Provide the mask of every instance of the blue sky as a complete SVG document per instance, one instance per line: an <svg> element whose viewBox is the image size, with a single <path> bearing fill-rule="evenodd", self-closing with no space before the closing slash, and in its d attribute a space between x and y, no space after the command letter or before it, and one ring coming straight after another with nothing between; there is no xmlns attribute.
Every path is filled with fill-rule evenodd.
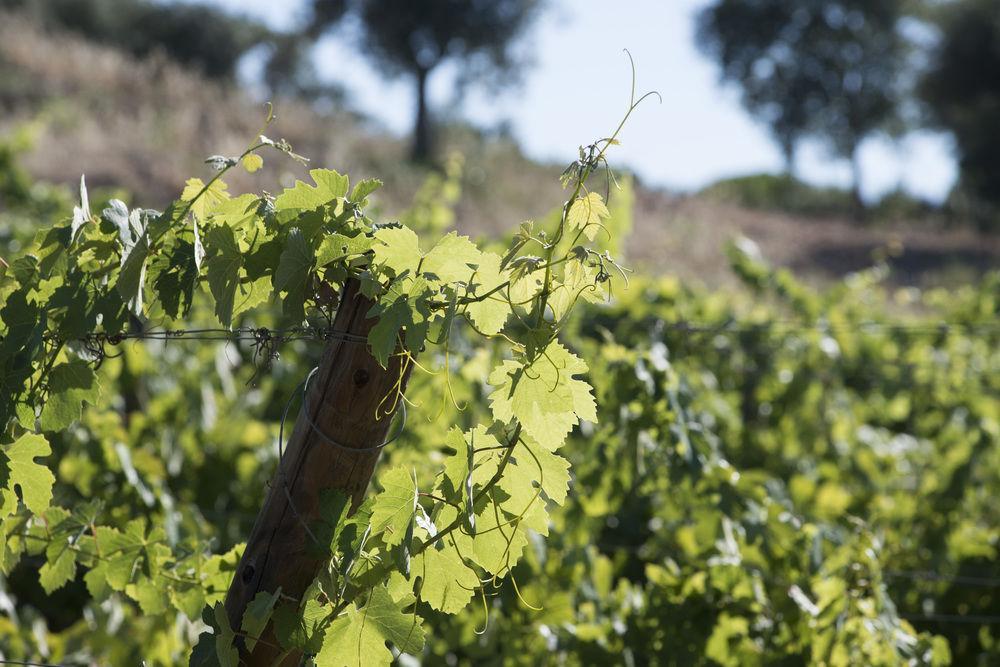
<svg viewBox="0 0 1000 667"><path fill-rule="evenodd" d="M526 74L522 86L497 93L485 93L473 88L457 108L452 97L453 70L442 68L431 79L431 102L440 110L446 109L487 127L506 121L529 156L563 162L574 158L577 146L609 133L617 124L628 103L630 72L625 47L636 60L639 90L657 89L663 96L662 105L652 99L635 113L622 136L623 144L610 156L613 164L630 167L651 183L675 189L695 189L721 177L782 168L780 154L764 130L740 108L737 90L719 85L716 67L699 53L694 42L694 16L709 0L553 0L528 38L535 64ZM864 191L869 198L901 185L913 193L938 201L947 195L957 175L947 136L922 131L895 143L875 137L863 147ZM411 84L406 80L386 81L363 59L350 29L342 29L321 41L316 60L325 75L344 84L355 107L379 120L390 132L402 135L409 131L414 105ZM307 4L305 0L212 0L216 4L266 20L276 27L291 27ZM848 184L850 172L817 145L804 145L798 156L799 175L820 184Z"/></svg>

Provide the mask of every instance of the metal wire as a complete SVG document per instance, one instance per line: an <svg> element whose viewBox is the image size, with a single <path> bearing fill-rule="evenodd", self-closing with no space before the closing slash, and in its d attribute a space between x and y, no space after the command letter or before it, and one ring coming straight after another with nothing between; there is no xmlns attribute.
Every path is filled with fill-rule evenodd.
<svg viewBox="0 0 1000 667"><path fill-rule="evenodd" d="M938 573L931 571L913 571L887 570L882 573L888 577L949 583L959 586L982 587L991 588L996 587L1000 587L1000 578L980 577L961 575L947 575Z"/></svg>
<svg viewBox="0 0 1000 667"><path fill-rule="evenodd" d="M944 322L946 321L907 324L870 321L843 325L828 323L808 323L778 320L758 323L740 322L730 320L715 324L683 321L659 323L657 328L688 333L724 334L731 333L753 333L777 331L787 334L813 332L826 333L849 332L885 332L916 335L945 334L953 332L981 335L1000 332L1000 321L976 323Z"/></svg>
<svg viewBox="0 0 1000 667"><path fill-rule="evenodd" d="M0 665L15 665L29 667L83 667L84 663L47 663L31 661L26 661L0 658Z"/></svg>
<svg viewBox="0 0 1000 667"><path fill-rule="evenodd" d="M299 512L293 501L283 463L284 449L284 428L290 408L295 397L301 393L301 412L311 430L317 434L325 443L338 449L352 453L361 453L375 451L379 451L399 438L405 428L407 416L405 402L400 403L402 413L397 432L380 444L372 447L356 448L347 446L335 440L328 435L313 421L307 399L307 394L310 381L318 371L319 367L314 367L306 377L291 394L284 408L279 426L278 451L278 472L289 509L302 526L311 539L318 545L322 546L321 542L312 531L308 524Z"/></svg>

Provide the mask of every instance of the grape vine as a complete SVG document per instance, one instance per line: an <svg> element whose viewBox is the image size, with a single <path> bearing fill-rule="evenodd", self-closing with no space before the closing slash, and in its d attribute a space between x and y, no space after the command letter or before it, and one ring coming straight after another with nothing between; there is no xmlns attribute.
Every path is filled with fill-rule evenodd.
<svg viewBox="0 0 1000 667"><path fill-rule="evenodd" d="M303 162L287 143L267 138L270 112L259 136L239 156L211 156L212 178L188 180L179 198L163 211L129 207L117 198L95 215L84 180L72 218L43 232L2 274L0 416L4 442L0 459L0 571L10 573L23 556L40 557L39 583L50 595L83 573L88 593L97 602L124 594L150 618L180 612L191 622L209 625L192 653L191 664L237 665L236 637L250 650L272 622L283 651L310 654L317 665L390 664L394 650L419 655L424 644L423 609L457 614L478 594L486 604L485 585L509 578L529 542L529 532L547 533L547 505L566 499L569 464L557 451L579 421L598 419L586 363L559 340L577 301L599 302L609 296L614 279L627 273L598 237L610 236L606 198L588 184L594 176L605 176L606 194L616 185L606 158L625 122L610 136L584 148L561 178L570 194L550 230L523 223L504 252L485 249L452 231L428 246L409 225L374 222L366 211L381 182L369 178L351 185L348 176L326 169L310 169L311 184L299 181L279 194L231 194L223 178L231 169L260 170L267 150ZM101 384L100 367L111 347L133 339L176 339L209 308L221 329L199 328L202 338L253 339L268 364L276 355L268 328L238 325L280 300L279 341L328 337L341 286L353 279L374 304L367 316L378 319L365 342L383 368L392 356L443 381L445 400L460 408L450 386L452 346L471 346L476 338L507 353L488 375L490 420L437 435L448 455L433 479L400 465L379 474L380 491L351 516L344 497L328 498L321 523L311 529L329 554L329 565L300 600L275 591L259 592L236 629L230 626L221 604L242 547L216 554L210 540L196 534L179 535L177 524L160 525L94 498L65 507L53 501L52 441L66 439L90 406L106 405L116 390ZM379 409L390 415L406 398L400 384ZM626 119L643 99L633 96Z"/></svg>

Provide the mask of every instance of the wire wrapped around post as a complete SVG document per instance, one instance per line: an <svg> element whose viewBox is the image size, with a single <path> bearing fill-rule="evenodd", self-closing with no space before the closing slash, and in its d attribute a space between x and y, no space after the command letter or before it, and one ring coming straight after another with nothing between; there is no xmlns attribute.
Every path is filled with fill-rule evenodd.
<svg viewBox="0 0 1000 667"><path fill-rule="evenodd" d="M363 342L377 321L366 317L373 303L361 294L356 281L347 283L331 330L342 333L327 342L321 364L302 381L302 403L286 445L281 428L280 461L226 597L226 610L233 628L240 628L245 608L259 592L275 593L280 587L282 598L300 599L318 572L329 561L328 544L319 549L312 525L320 519L321 497L332 490L350 496L352 513L362 501L382 449L393 439L388 436L394 416L383 412L386 397L405 390L410 365L399 355L391 356L387 369L380 366ZM239 645L241 665L273 665L280 656L272 628L267 627L251 652ZM297 665L300 656L288 654L277 665Z"/></svg>

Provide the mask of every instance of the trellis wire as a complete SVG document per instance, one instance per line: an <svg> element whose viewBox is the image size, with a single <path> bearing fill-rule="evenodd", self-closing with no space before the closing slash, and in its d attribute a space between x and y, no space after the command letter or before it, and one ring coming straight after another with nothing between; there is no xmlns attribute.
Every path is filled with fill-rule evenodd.
<svg viewBox="0 0 1000 667"><path fill-rule="evenodd" d="M780 320L756 323L731 321L712 323L679 320L672 322L658 322L656 328L687 333L749 333L774 330L790 333L821 332L859 332L876 331L898 333L933 334L957 332L969 334L1000 333L1000 321L973 323L950 322L904 323L893 323L869 321L842 325L833 323L806 323ZM299 340L332 341L336 340L355 343L367 343L367 337L326 328L310 327L295 327L283 329L270 329L266 327L242 327L233 329L216 328L147 330L134 332L89 332L78 337L44 336L47 341L57 343L73 342L118 345L128 340L188 340L211 341L273 341L282 342Z"/></svg>

